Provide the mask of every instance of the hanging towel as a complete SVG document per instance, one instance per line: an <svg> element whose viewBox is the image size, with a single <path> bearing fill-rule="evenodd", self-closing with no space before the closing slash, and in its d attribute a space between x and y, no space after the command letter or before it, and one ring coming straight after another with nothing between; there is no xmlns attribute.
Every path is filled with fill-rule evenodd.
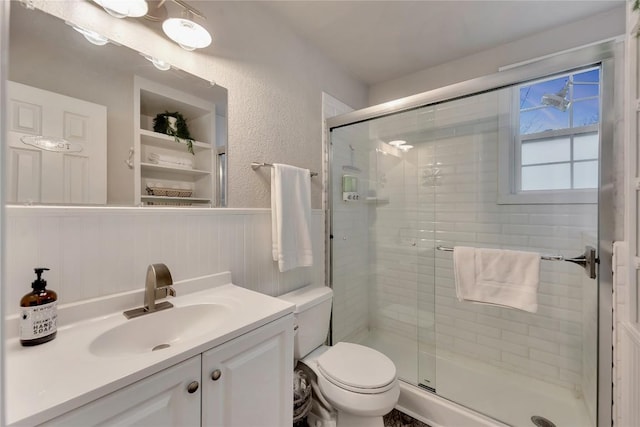
<svg viewBox="0 0 640 427"><path fill-rule="evenodd" d="M299 267L313 266L311 233L310 229L311 217L310 174L309 170L281 164L274 164L271 173L272 240L272 246L273 260L278 262L279 270L283 272Z"/></svg>
<svg viewBox="0 0 640 427"><path fill-rule="evenodd" d="M456 292L459 301L467 300L474 302L514 308L534 313L537 311L537 290L539 282L540 254L529 252L456 246L453 252L453 261Z"/></svg>

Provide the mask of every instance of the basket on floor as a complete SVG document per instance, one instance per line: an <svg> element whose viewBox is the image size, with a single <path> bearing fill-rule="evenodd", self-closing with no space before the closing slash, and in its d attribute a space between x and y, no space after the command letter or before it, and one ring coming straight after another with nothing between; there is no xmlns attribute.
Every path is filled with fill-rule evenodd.
<svg viewBox="0 0 640 427"><path fill-rule="evenodd" d="M307 378L306 374L300 370L294 370L294 393L293 420L294 426L295 423L304 419L308 414L312 405L312 390L311 385Z"/></svg>

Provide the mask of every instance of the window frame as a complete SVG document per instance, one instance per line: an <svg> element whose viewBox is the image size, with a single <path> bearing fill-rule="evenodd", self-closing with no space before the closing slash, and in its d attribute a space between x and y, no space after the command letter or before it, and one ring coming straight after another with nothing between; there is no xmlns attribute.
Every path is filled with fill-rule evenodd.
<svg viewBox="0 0 640 427"><path fill-rule="evenodd" d="M587 67L579 67L538 81L572 75L593 68L599 68L599 92L597 97L600 107L599 122L595 124L575 128L570 121L568 128L557 129L528 134L520 135L520 87L535 84L536 82L527 82L511 86L499 95L499 109L500 113L498 121L499 156L498 163L498 204L595 204L598 200L598 188L577 189L539 190L521 190L521 172L522 168L521 147L523 141L532 140L549 139L565 136L571 138L573 152L573 136L597 132L601 145L601 133L602 101L601 97L602 81L602 63L597 63ZM569 162L572 169L573 165L582 161L574 161L572 152ZM593 96L578 99L579 101L597 98ZM573 181L573 170L570 177Z"/></svg>

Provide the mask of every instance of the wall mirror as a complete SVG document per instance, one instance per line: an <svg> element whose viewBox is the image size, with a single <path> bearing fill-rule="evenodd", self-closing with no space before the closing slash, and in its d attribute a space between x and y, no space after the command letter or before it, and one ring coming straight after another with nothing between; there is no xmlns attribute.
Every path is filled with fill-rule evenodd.
<svg viewBox="0 0 640 427"><path fill-rule="evenodd" d="M11 6L7 102L7 154L6 191L8 204L222 207L226 205L227 89L173 67L163 71L164 67L128 47L111 43L100 46L93 44L69 24L40 10L30 10L16 3ZM172 136L186 124L189 138Z"/></svg>

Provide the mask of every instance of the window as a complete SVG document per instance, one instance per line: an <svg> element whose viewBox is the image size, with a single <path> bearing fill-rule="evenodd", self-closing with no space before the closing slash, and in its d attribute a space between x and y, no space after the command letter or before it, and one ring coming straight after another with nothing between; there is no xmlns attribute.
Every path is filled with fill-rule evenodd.
<svg viewBox="0 0 640 427"><path fill-rule="evenodd" d="M508 196L500 198L503 203L545 203L561 201L567 203L595 202L595 191L598 186L598 169L600 106L600 67L593 67L542 80L527 83L513 88L511 129L512 135L508 139L514 142L510 149L512 162Z"/></svg>

